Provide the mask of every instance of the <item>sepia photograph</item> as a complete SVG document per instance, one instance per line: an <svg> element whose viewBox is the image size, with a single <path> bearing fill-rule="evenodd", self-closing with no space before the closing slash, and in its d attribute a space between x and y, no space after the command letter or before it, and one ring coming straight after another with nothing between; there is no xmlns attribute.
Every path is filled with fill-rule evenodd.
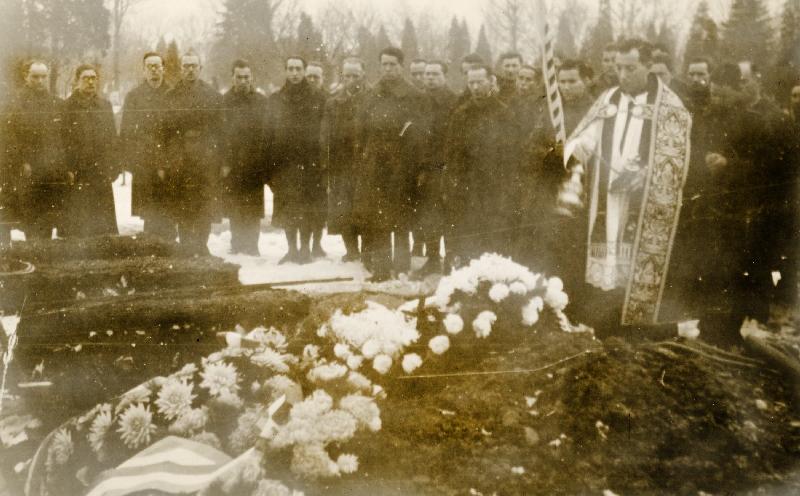
<svg viewBox="0 0 800 496"><path fill-rule="evenodd" d="M0 0L0 496L763 496L800 495L800 0L64 0Z"/></svg>

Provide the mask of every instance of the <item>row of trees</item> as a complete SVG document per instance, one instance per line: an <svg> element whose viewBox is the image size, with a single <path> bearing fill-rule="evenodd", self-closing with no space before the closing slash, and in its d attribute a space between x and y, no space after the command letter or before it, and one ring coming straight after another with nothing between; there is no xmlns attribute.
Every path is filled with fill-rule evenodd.
<svg viewBox="0 0 800 496"><path fill-rule="evenodd" d="M536 57L539 44L533 0L486 0L485 22L475 36L462 18L453 17L448 24L424 12L395 17L398 22L386 24L370 5L360 10L331 1L316 21L299 9L293 0L224 0L222 15L214 30L199 34L207 40L202 54L207 60L208 75L227 81L231 59L242 57L249 58L260 81L281 84L283 57L296 52L311 60L321 61L330 75L343 58L352 54L364 58L371 79L378 77L377 52L390 44L401 46L409 57L442 58L454 62L450 77L452 85L461 84L457 63L466 53L477 52L490 62L501 50L521 51L528 61ZM603 45L625 36L643 36L685 59L698 56L737 60L748 58L779 69L771 71L776 86L794 76L800 65L800 0L787 0L780 19L770 19L763 0L733 0L727 21L715 22L705 0L700 3L695 12L676 12L663 0L600 0L597 20L590 25L585 0L568 0L554 4L551 22L556 31L556 51L562 58L580 56L597 65ZM65 88L69 70L82 60L104 64L112 88L129 87L140 78L139 51L156 48L172 57L168 65L168 79L176 78L178 49L197 48L197 40L161 41L153 47L153 33L125 37L125 17L137 0L0 0L0 30L6 37L0 48L7 84L19 81L21 74L13 71L14 63L34 56L51 61L53 89ZM691 15L694 19L689 30L680 28Z"/></svg>

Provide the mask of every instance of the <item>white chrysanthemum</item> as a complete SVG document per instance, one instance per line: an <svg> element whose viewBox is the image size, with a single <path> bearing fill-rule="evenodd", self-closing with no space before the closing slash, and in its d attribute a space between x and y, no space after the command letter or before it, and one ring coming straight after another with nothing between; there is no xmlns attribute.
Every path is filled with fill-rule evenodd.
<svg viewBox="0 0 800 496"><path fill-rule="evenodd" d="M116 431L121 434L121 437L126 446L132 449L137 449L150 443L150 435L156 430L156 426L152 422L152 414L148 406L139 403L135 406L131 405L128 409L124 411L120 417L119 422L120 428Z"/></svg>
<svg viewBox="0 0 800 496"><path fill-rule="evenodd" d="M448 314L443 321L444 326L447 332L454 335L459 333L463 330L464 324L463 319L457 314Z"/></svg>
<svg viewBox="0 0 800 496"><path fill-rule="evenodd" d="M290 418L315 419L331 409L333 405L333 400L329 394L322 390L316 390L303 401L293 406L290 412Z"/></svg>
<svg viewBox="0 0 800 496"><path fill-rule="evenodd" d="M257 365L269 368L278 373L289 373L290 367L285 363L288 357L270 348L264 348L259 351L250 357L251 361Z"/></svg>
<svg viewBox="0 0 800 496"><path fill-rule="evenodd" d="M344 365L335 363L327 364L320 365L310 370L307 376L310 382L329 381L334 380L342 377L346 375L349 369Z"/></svg>
<svg viewBox="0 0 800 496"><path fill-rule="evenodd" d="M102 447L106 433L113 423L113 416L111 412L111 405L106 404L101 407L100 411L96 416L93 421L87 436L89 443L95 453L99 452Z"/></svg>
<svg viewBox="0 0 800 496"><path fill-rule="evenodd" d="M342 410L332 410L322 415L314 424L315 439L324 443L335 442L339 443L344 442L352 438L356 431L357 427L357 421L349 412Z"/></svg>
<svg viewBox="0 0 800 496"><path fill-rule="evenodd" d="M497 320L497 316L492 311L482 311L472 323L473 328L476 333L477 337L485 338L490 335L493 323Z"/></svg>
<svg viewBox="0 0 800 496"><path fill-rule="evenodd" d="M249 339L260 341L264 345L269 346L276 350L284 351L288 344L284 335L274 328L267 329L263 327L257 327L245 336Z"/></svg>
<svg viewBox="0 0 800 496"><path fill-rule="evenodd" d="M52 457L53 461L58 465L65 465L74 451L74 444L72 440L71 433L64 428L61 428L56 431L49 448L49 453Z"/></svg>
<svg viewBox="0 0 800 496"><path fill-rule="evenodd" d="M167 420L171 420L179 416L191 408L191 404L196 395L192 395L193 385L185 381L179 381L173 379L166 382L162 387L155 402L158 407L159 413L163 414Z"/></svg>
<svg viewBox="0 0 800 496"><path fill-rule="evenodd" d="M140 385L125 393L120 400L115 409L116 413L118 414L130 405L138 403L148 403L150 399L151 390L143 385Z"/></svg>
<svg viewBox="0 0 800 496"><path fill-rule="evenodd" d="M341 472L346 474L355 473L358 469L358 459L356 455L350 454L341 454L337 460L337 464Z"/></svg>
<svg viewBox="0 0 800 496"><path fill-rule="evenodd" d="M503 283L495 283L489 291L489 296L491 300L498 303L505 299L509 295L510 291L509 286Z"/></svg>
<svg viewBox="0 0 800 496"><path fill-rule="evenodd" d="M552 277L547 280L547 290L558 291L563 291L564 287L563 282L560 278L556 277Z"/></svg>
<svg viewBox="0 0 800 496"><path fill-rule="evenodd" d="M212 396L220 396L224 394L235 394L239 390L237 369L231 364L219 363L208 363L200 374L205 379L201 382L200 386L207 389Z"/></svg>
<svg viewBox="0 0 800 496"><path fill-rule="evenodd" d="M345 344L341 343L337 343L334 347L334 355L342 360L347 360L352 353L349 346Z"/></svg>
<svg viewBox="0 0 800 496"><path fill-rule="evenodd" d="M362 390L366 391L370 391L372 387L371 381L365 376L357 372L351 372L348 376L348 382L356 388Z"/></svg>
<svg viewBox="0 0 800 496"><path fill-rule="evenodd" d="M521 295L527 293L528 289L524 283L520 281L515 281L509 285L509 289L512 294L517 294Z"/></svg>
<svg viewBox="0 0 800 496"><path fill-rule="evenodd" d="M444 335L440 335L435 337L431 339L429 343L429 347L435 355L440 355L449 349L450 345L450 341L448 336Z"/></svg>
<svg viewBox="0 0 800 496"><path fill-rule="evenodd" d="M196 432L204 429L208 421L208 414L205 408L206 407L187 410L173 422L169 427L169 433L185 436L191 436Z"/></svg>
<svg viewBox="0 0 800 496"><path fill-rule="evenodd" d="M291 468L292 472L300 476L314 480L320 477L331 477L340 475L340 469L337 463L332 460L321 443L307 443L309 444L298 445L294 447Z"/></svg>
<svg viewBox="0 0 800 496"><path fill-rule="evenodd" d="M264 386L269 388L271 392L271 400L273 401L283 395L286 395L286 399L291 405L303 401L302 390L301 386L284 375L276 375L265 381Z"/></svg>
<svg viewBox="0 0 800 496"><path fill-rule="evenodd" d="M418 354L414 353L410 353L405 355L402 362L402 366L405 372L410 374L419 367L422 363L422 359Z"/></svg>
<svg viewBox="0 0 800 496"><path fill-rule="evenodd" d="M523 325L530 326L538 322L539 314L543 309L544 303L541 297L537 296L532 298L526 306L522 310L522 321Z"/></svg>
<svg viewBox="0 0 800 496"><path fill-rule="evenodd" d="M340 408L348 412L361 424L375 431L380 430L380 411L373 398L366 397L359 394L352 394L344 397L340 400Z"/></svg>
<svg viewBox="0 0 800 496"><path fill-rule="evenodd" d="M390 356L383 354L378 354L373 360L373 368L381 374L384 374L388 371L392 364L392 359Z"/></svg>
<svg viewBox="0 0 800 496"><path fill-rule="evenodd" d="M568 304L569 300L568 296L565 292L561 291L551 291L549 287L544 297L544 301L552 308L556 310L563 310Z"/></svg>
<svg viewBox="0 0 800 496"><path fill-rule="evenodd" d="M304 347L303 354L303 358L307 360L312 361L319 359L319 346L309 344Z"/></svg>
<svg viewBox="0 0 800 496"><path fill-rule="evenodd" d="M361 355L351 354L347 359L347 363L348 367L352 370L357 370L361 365L365 357Z"/></svg>
<svg viewBox="0 0 800 496"><path fill-rule="evenodd" d="M363 354L367 359L371 359L375 357L381 350L381 345L378 341L374 339L370 339L362 346L361 350Z"/></svg>

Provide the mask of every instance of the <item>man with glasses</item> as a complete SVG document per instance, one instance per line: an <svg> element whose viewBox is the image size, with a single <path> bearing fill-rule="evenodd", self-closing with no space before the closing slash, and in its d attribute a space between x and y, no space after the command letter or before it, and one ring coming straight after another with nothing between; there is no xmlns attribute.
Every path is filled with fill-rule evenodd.
<svg viewBox="0 0 800 496"><path fill-rule="evenodd" d="M127 94L122 111L121 140L128 166L133 173L132 194L132 214L139 216L144 220L144 232L173 243L177 238L176 222L170 216L164 203L165 187L165 177L163 147L161 141L161 135L168 88L164 81L164 69L162 56L150 51L143 56L143 82Z"/></svg>
<svg viewBox="0 0 800 496"><path fill-rule="evenodd" d="M207 245L211 222L215 220L214 210L214 188L222 173L220 155L221 119L221 96L207 83L200 78L202 67L200 58L195 52L188 52L181 57L181 79L167 94L168 114L165 120L165 148L167 156L164 178L167 188L166 198L172 215L177 220L180 243L187 256L201 256L209 254Z"/></svg>
<svg viewBox="0 0 800 496"><path fill-rule="evenodd" d="M63 122L63 142L70 183L65 206L58 229L59 237L79 237L118 233L114 200L111 182L119 175L116 151L118 137L111 103L98 94L99 82L98 71L91 65L80 65L75 72L76 88L64 104Z"/></svg>

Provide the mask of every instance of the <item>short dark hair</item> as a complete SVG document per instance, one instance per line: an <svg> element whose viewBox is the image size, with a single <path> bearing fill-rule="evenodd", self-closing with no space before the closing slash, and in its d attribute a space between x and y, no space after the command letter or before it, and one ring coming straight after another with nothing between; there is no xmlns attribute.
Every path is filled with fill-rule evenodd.
<svg viewBox="0 0 800 496"><path fill-rule="evenodd" d="M440 65L442 71L445 76L448 72L449 68L447 63L443 60L439 59L437 59L426 62L426 65Z"/></svg>
<svg viewBox="0 0 800 496"><path fill-rule="evenodd" d="M479 55L475 53L471 53L462 58L461 62L462 64L466 63L475 64L484 64L485 60Z"/></svg>
<svg viewBox="0 0 800 496"><path fill-rule="evenodd" d="M145 53L142 59L143 65L149 57L159 57L162 61L163 64L163 58L159 53L150 51L152 52L149 52Z"/></svg>
<svg viewBox="0 0 800 496"><path fill-rule="evenodd" d="M617 43L613 42L607 44L603 47L602 52L617 52L619 51L619 47Z"/></svg>
<svg viewBox="0 0 800 496"><path fill-rule="evenodd" d="M586 80L591 79L592 75L590 68L586 65L583 61L575 59L565 59L558 70L559 73L565 70L577 70L580 78Z"/></svg>
<svg viewBox="0 0 800 496"><path fill-rule="evenodd" d="M303 68L304 70L307 66L307 62L302 56L298 55L291 55L287 57L286 57L284 61L284 68L288 70L288 61L291 60L299 60L302 62Z"/></svg>
<svg viewBox="0 0 800 496"><path fill-rule="evenodd" d="M713 61L708 57L693 57L688 61L687 68L693 64L706 64L709 75L715 67Z"/></svg>
<svg viewBox="0 0 800 496"><path fill-rule="evenodd" d="M345 64L359 64L362 70L366 70L366 64L364 60L358 57L346 57L342 62L342 68L343 68Z"/></svg>
<svg viewBox="0 0 800 496"><path fill-rule="evenodd" d="M235 69L239 69L250 68L250 65L248 61L244 59L237 59L232 63L231 70L232 75L235 71Z"/></svg>
<svg viewBox="0 0 800 496"><path fill-rule="evenodd" d="M490 78L493 76L493 72L491 68L488 64L482 63L475 63L470 67L469 71L485 70L486 72L487 77Z"/></svg>
<svg viewBox="0 0 800 496"><path fill-rule="evenodd" d="M506 52L502 54L501 54L498 60L501 64L505 60L510 59L514 59L515 58L519 60L521 65L525 62L521 54L517 52Z"/></svg>
<svg viewBox="0 0 800 496"><path fill-rule="evenodd" d="M398 62L401 66L404 65L404 55L403 51L399 48L390 46L381 50L378 55L378 60L381 61L383 55L391 56L396 58Z"/></svg>
<svg viewBox="0 0 800 496"><path fill-rule="evenodd" d="M93 71L99 76L99 72L96 67L90 64L81 64L76 68L75 75L75 80L77 81L80 77L83 72L88 70L92 70Z"/></svg>
<svg viewBox="0 0 800 496"><path fill-rule="evenodd" d="M649 42L636 38L620 41L617 45L617 53L622 54L626 54L632 52L633 50L637 50L639 55L639 61L643 64L647 65L651 64L653 59L652 46Z"/></svg>
<svg viewBox="0 0 800 496"><path fill-rule="evenodd" d="M428 61L426 59L420 58L416 58L411 61L411 64L420 63L425 63L427 66Z"/></svg>

